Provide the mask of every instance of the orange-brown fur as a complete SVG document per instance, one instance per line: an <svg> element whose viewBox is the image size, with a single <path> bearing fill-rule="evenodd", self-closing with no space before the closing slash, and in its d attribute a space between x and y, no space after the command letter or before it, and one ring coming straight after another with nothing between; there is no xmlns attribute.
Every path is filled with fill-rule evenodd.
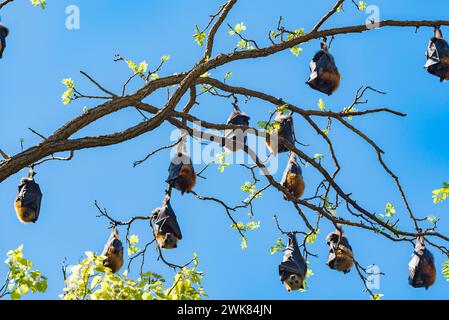
<svg viewBox="0 0 449 320"><path fill-rule="evenodd" d="M440 62L442 66L444 66L446 72L442 75L441 75L444 79L445 80L449 80L449 54L447 54L440 58Z"/></svg>
<svg viewBox="0 0 449 320"><path fill-rule="evenodd" d="M169 237L172 239L168 241L167 240L167 234L160 233L156 235L156 238L159 248L168 250L177 248L177 244L179 240L175 235L171 233Z"/></svg>
<svg viewBox="0 0 449 320"><path fill-rule="evenodd" d="M116 251L112 245L108 250L106 254L107 259L104 262L104 266L110 268L114 274L115 273L118 272L121 268L123 264L123 254L120 252L116 252Z"/></svg>
<svg viewBox="0 0 449 320"><path fill-rule="evenodd" d="M325 83L327 87L331 90L331 93L335 92L339 87L341 78L339 72L335 70L328 70L320 69L318 73L319 77L321 83Z"/></svg>
<svg viewBox="0 0 449 320"><path fill-rule="evenodd" d="M266 143L268 150L269 148L270 154L274 154L274 150L272 149L271 142L271 135L267 135L266 138Z"/></svg>
<svg viewBox="0 0 449 320"><path fill-rule="evenodd" d="M289 173L287 176L286 183L286 187L289 191L291 193L295 196L296 199L300 199L304 193L305 187L305 185L304 181L301 176L296 175L298 174L293 173Z"/></svg>
<svg viewBox="0 0 449 320"><path fill-rule="evenodd" d="M287 272L286 272L282 278L281 279L285 286L288 291L297 291L304 288L304 276Z"/></svg>
<svg viewBox="0 0 449 320"><path fill-rule="evenodd" d="M427 276L425 283L425 286L428 287L432 286L435 282L436 278L436 269L434 263L430 263L427 261L422 261L420 265L420 273L426 276Z"/></svg>
<svg viewBox="0 0 449 320"><path fill-rule="evenodd" d="M283 135L283 128L281 127L276 131L271 134L267 134L266 139L266 144L271 154L277 154L277 150L274 148L278 146L278 143L275 143L273 147L271 144L272 138L274 143L274 141L279 142L278 137Z"/></svg>
<svg viewBox="0 0 449 320"><path fill-rule="evenodd" d="M176 187L180 189L183 192L191 192L196 184L196 175L193 169L190 165L183 165L179 173L179 177L176 183Z"/></svg>
<svg viewBox="0 0 449 320"><path fill-rule="evenodd" d="M29 223L31 222L35 219L36 215L36 211L25 207L22 207L20 201L16 201L14 205L17 216L19 220L23 223Z"/></svg>
<svg viewBox="0 0 449 320"><path fill-rule="evenodd" d="M338 249L336 251L336 258L333 265L335 270L343 272L349 272L349 270L353 267L354 263L353 255L352 251L348 248L340 244Z"/></svg>

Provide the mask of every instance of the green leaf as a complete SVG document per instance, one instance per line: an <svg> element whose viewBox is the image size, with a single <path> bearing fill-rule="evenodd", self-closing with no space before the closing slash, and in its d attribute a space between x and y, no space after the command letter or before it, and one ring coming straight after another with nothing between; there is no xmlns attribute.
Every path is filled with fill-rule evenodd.
<svg viewBox="0 0 449 320"><path fill-rule="evenodd" d="M319 99L318 106L320 110L324 111L326 110L326 106L323 100L321 99Z"/></svg>
<svg viewBox="0 0 449 320"><path fill-rule="evenodd" d="M359 1L358 4L358 9L361 10L366 10L367 6L366 2L362 1Z"/></svg>
<svg viewBox="0 0 449 320"><path fill-rule="evenodd" d="M449 198L449 182L445 182L444 181L443 186L441 189L437 189L433 191L432 192L433 196L433 200L435 204L437 204L443 202L448 196Z"/></svg>
<svg viewBox="0 0 449 320"><path fill-rule="evenodd" d="M43 9L45 9L46 5L46 0L30 0L31 3L36 7L40 6Z"/></svg>
<svg viewBox="0 0 449 320"><path fill-rule="evenodd" d="M199 46L203 46L204 44L204 39L208 38L207 37L205 33L201 31L200 30L196 24L195 29L195 34L193 36L195 41Z"/></svg>

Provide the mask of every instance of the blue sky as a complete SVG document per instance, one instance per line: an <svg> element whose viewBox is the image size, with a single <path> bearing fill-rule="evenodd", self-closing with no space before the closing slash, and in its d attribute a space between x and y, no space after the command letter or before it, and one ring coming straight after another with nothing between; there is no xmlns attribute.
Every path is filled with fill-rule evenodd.
<svg viewBox="0 0 449 320"><path fill-rule="evenodd" d="M95 89L78 74L83 69L111 90L119 91L129 72L124 65L112 62L116 52L135 61L146 60L153 69L164 54L172 57L160 75L189 70L201 56L202 51L192 39L195 24L206 25L209 14L216 12L221 1L200 0L128 1L49 0L46 11L34 8L25 0L14 2L2 11L2 20L11 30L7 50L0 64L0 148L13 155L20 151L19 138L24 137L26 148L39 142L39 138L28 131L30 127L46 135L82 112L83 107L95 107L95 101L80 101L68 106L61 105L60 97L64 89L60 82L63 78L72 77L83 92L96 93ZM449 129L449 101L447 83L441 83L423 70L425 49L432 34L432 29L392 28L373 31L363 34L337 36L331 48L343 78L341 88L331 97L325 97L307 87L308 64L319 45L318 41L304 44L302 55L296 59L288 51L268 58L234 63L212 71L212 76L220 78L228 71L234 72L230 83L267 92L303 108L315 109L321 97L332 110L339 110L351 103L358 87L366 84L389 93L385 96L369 95L369 107L389 107L409 114L405 119L383 114L353 120L353 124L362 129L386 151L385 159L401 179L413 209L418 216L436 215L440 217L440 231L449 235L448 204L433 205L431 194L449 176L449 140L444 138ZM75 263L88 251L101 251L109 233L107 221L98 218L92 202L96 199L116 217L124 220L136 214L147 214L162 203L169 153L161 153L134 170L131 163L169 141L171 126L163 125L160 130L117 146L78 152L70 163L50 163L39 168L37 179L44 193L41 216L37 225L22 225L16 218L12 205L18 183L25 170L0 184L0 254L24 243L26 256L49 278L48 292L32 298L56 299L64 284L60 269L63 259ZM277 214L285 230L305 228L296 213L277 191L266 191L263 198L255 203L255 220L261 222L261 228L249 235L249 248L242 252L238 235L230 229L230 223L221 207L196 200L193 196L176 194L172 202L184 234L180 248L165 255L169 260L178 263L187 262L195 251L200 257L200 269L205 272L204 286L211 299L367 299L362 284L354 271L344 276L326 267L327 251L324 238L333 226L323 223L316 243L309 248L320 256L310 261L314 273L306 293L287 293L279 281L277 270L282 255L270 256L269 249L280 235L274 224L273 215ZM372 149L342 127L335 126L330 134L344 169L337 181L360 203L378 214L382 213L387 202L394 204L404 229L411 229L405 209L391 179L381 168ZM440 273L435 285L427 291L410 287L407 281L407 266L412 250L409 244L397 244L357 229L346 229L359 263L366 265L375 263L387 275L382 278L380 291L388 299L446 299L448 285ZM282 14L286 27L310 29L335 2L281 0L274 5L271 0L240 0L227 20L232 25L243 21L248 27L247 36L258 40L259 44L268 45L266 36ZM207 171L207 180L199 180L196 190L201 195L219 196L234 205L246 197L239 188L251 177L237 165L220 174L214 166ZM382 19L445 19L449 8L448 1L436 0L433 5L413 6L406 0L388 1L368 2L379 6ZM135 124L142 118L134 111L129 110L112 115L83 130L76 136L109 133ZM213 122L224 122L231 110L229 101L203 96L193 114ZM311 146L303 148L309 154L329 152L308 125L296 117L296 131L299 140ZM362 24L367 16L347 4L346 11L333 17L325 27ZM252 117L252 124L265 119L273 106L253 100L240 106ZM70 31L65 28L65 7L77 4L81 11L81 30ZM152 250L145 269L159 273L170 279L174 273L156 259L156 251ZM231 52L236 42L223 28L217 38L217 51ZM304 174L308 188L306 196L311 195L320 177L310 168L304 168ZM133 230L144 241L151 238L151 230L144 222ZM165 96L163 92L147 100L159 107L163 104ZM439 271L445 258L434 251ZM247 221L246 210L236 214L236 220ZM316 214L306 210L306 215L312 219ZM338 214L348 216L342 207ZM0 265L0 276L7 270ZM281 179L282 168L275 177Z"/></svg>

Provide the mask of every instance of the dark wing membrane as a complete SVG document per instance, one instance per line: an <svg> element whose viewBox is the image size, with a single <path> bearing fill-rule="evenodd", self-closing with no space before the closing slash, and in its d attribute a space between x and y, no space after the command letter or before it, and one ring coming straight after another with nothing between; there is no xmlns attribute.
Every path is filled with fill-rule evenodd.
<svg viewBox="0 0 449 320"><path fill-rule="evenodd" d="M449 60L449 46L447 42L443 39L433 38L430 42L426 54L427 59L425 67L429 73L439 77L444 80L449 70L448 71L449 66L441 60Z"/></svg>
<svg viewBox="0 0 449 320"><path fill-rule="evenodd" d="M296 160L297 159L293 156L291 157L290 157L289 161L283 174L283 179L282 177L281 185L285 186L287 179L289 173L293 173L297 175L302 176L302 171Z"/></svg>
<svg viewBox="0 0 449 320"><path fill-rule="evenodd" d="M434 258L431 252L425 248L423 239L418 239L415 248L411 261L409 263L409 284L416 288L429 287L433 283L431 279L433 276L433 282L435 275L434 273L435 269L434 262Z"/></svg>
<svg viewBox="0 0 449 320"><path fill-rule="evenodd" d="M104 256L106 256L109 250L109 248L113 245L114 239L115 241L114 231L112 231L110 236L105 245L101 255Z"/></svg>
<svg viewBox="0 0 449 320"><path fill-rule="evenodd" d="M176 157L173 158L170 164L168 171L169 171L169 175L166 181L167 183L171 184L175 182L179 177L179 174L183 164L187 164L191 163L190 158L186 155L182 153L178 153Z"/></svg>
<svg viewBox="0 0 449 320"><path fill-rule="evenodd" d="M280 129L278 133L282 138L286 139L289 143L294 144L295 144L295 140L293 123L293 119L291 115L286 115L278 114L275 120L276 122L280 123ZM287 148L280 143L278 147L278 152L280 153L289 151Z"/></svg>
<svg viewBox="0 0 449 320"><path fill-rule="evenodd" d="M289 237L289 243L285 252L282 263L279 266L279 273L282 277L283 272L288 272L301 275L305 275L307 271L307 266L305 260L302 255L299 248L295 235L291 234Z"/></svg>
<svg viewBox="0 0 449 320"><path fill-rule="evenodd" d="M227 121L227 124L241 125L245 125L248 126L249 124L250 117L246 114L245 113L240 111L241 110L234 109Z"/></svg>
<svg viewBox="0 0 449 320"><path fill-rule="evenodd" d="M154 228L156 235L160 231L161 231L163 227L167 227L171 229L178 239L182 240L182 233L179 224L178 224L176 215L170 204L171 203L168 203L161 208L157 216L154 220L153 225L154 223Z"/></svg>

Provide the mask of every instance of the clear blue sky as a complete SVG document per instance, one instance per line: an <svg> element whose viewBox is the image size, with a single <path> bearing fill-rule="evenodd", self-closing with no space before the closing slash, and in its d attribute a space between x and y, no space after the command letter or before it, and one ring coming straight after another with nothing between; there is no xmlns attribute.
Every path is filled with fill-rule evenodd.
<svg viewBox="0 0 449 320"><path fill-rule="evenodd" d="M26 129L30 127L46 135L82 112L83 106L94 107L93 101L82 101L64 107L59 99L64 89L59 81L71 76L84 93L97 93L79 74L82 69L112 90L119 91L129 72L124 65L112 62L115 52L135 61L146 60L154 69L162 55L171 55L170 60L161 75L187 70L200 58L202 51L192 39L195 23L204 26L223 1L189 0L163 1L49 0L46 11L33 8L27 0L14 2L2 11L2 21L11 28L7 50L0 64L0 147L11 155L20 151L19 139L24 136L26 148L40 141ZM423 70L425 49L432 34L432 29L401 28L376 30L362 35L344 35L336 38L332 50L343 77L341 89L331 97L325 97L307 87L308 63L320 44L316 41L304 45L302 55L297 59L288 52L264 59L234 63L211 73L220 79L228 70L233 72L231 83L261 90L305 108L316 108L320 97L334 110L340 110L351 102L358 86L369 85L388 92L387 96L370 95L370 107L390 107L408 114L407 119L387 115L374 115L353 121L386 151L385 159L400 177L416 214L420 216L435 215L440 217L440 231L449 234L448 204L433 205L431 191L449 178L449 141L446 137L449 130L449 99L447 83L441 84ZM14 214L13 201L18 183L25 170L0 184L0 254L24 243L26 256L49 278L48 293L32 297L56 299L63 286L60 268L64 258L73 263L78 261L85 251L101 251L109 233L107 221L96 218L97 213L92 203L95 198L116 217L122 219L149 212L161 204L170 154L163 152L135 170L131 164L168 140L171 128L165 125L159 130L118 146L78 152L70 163L50 163L39 168L37 179L44 193L41 216L37 225L21 225ZM249 248L245 251L240 250L240 241L221 207L186 196L174 195L173 204L185 236L179 248L166 254L168 260L180 263L187 262L196 251L201 259L200 267L205 273L204 286L211 299L367 299L362 284L354 271L346 276L328 269L325 236L333 228L324 222L316 243L309 248L320 256L310 261L315 274L309 281L310 290L305 293L287 293L279 281L277 270L282 255L270 256L269 249L280 235L272 218L277 213L285 229L299 229L304 227L295 212L277 191L268 191L255 205L255 221L261 221L261 229L249 234ZM338 181L361 204L381 215L387 202L394 204L404 228L411 229L407 215L392 181L380 168L373 151L347 130L336 126L330 134L344 168ZM407 281L407 267L412 249L409 244L397 244L378 236L355 229L346 229L359 262L365 265L376 263L386 275L382 278L380 291L388 299L447 299L448 284L439 273L436 285L427 291L410 287ZM280 15L291 29L302 27L310 29L335 1L278 1L275 6L271 0L241 0L227 19L232 25L244 21L248 28L247 35L266 45L268 30L274 28ZM208 180L199 180L196 190L201 195L219 196L232 204L244 199L246 195L238 188L251 178L238 166L228 168L222 176L214 166L207 173ZM449 2L442 0L435 0L431 6L403 0L391 1L384 0L371 3L380 6L381 19L448 19ZM84 130L77 136L112 132L137 123L141 117L134 111L126 111L111 116ZM224 122L231 109L228 101L202 97L194 114L215 122ZM297 117L296 129L299 140L311 146L303 149L309 154L329 152L305 123ZM338 14L328 22L327 26L362 24L367 16L347 4L346 12ZM81 12L81 31L65 30L65 7L71 4L79 5ZM265 119L271 106L254 100L241 107L252 116L252 124ZM171 278L174 273L157 260L153 249L145 268ZM217 38L217 49L231 51L237 40L228 35L225 27ZM304 174L308 187L306 196L311 195L320 177L307 167ZM144 241L150 239L151 231L144 222L133 231ZM148 100L160 107L165 97L163 93ZM434 250L438 271L445 259ZM246 210L235 215L237 220L246 221ZM0 276L7 270L0 265ZM316 214L306 210L308 218ZM338 213L346 217L343 207Z"/></svg>

